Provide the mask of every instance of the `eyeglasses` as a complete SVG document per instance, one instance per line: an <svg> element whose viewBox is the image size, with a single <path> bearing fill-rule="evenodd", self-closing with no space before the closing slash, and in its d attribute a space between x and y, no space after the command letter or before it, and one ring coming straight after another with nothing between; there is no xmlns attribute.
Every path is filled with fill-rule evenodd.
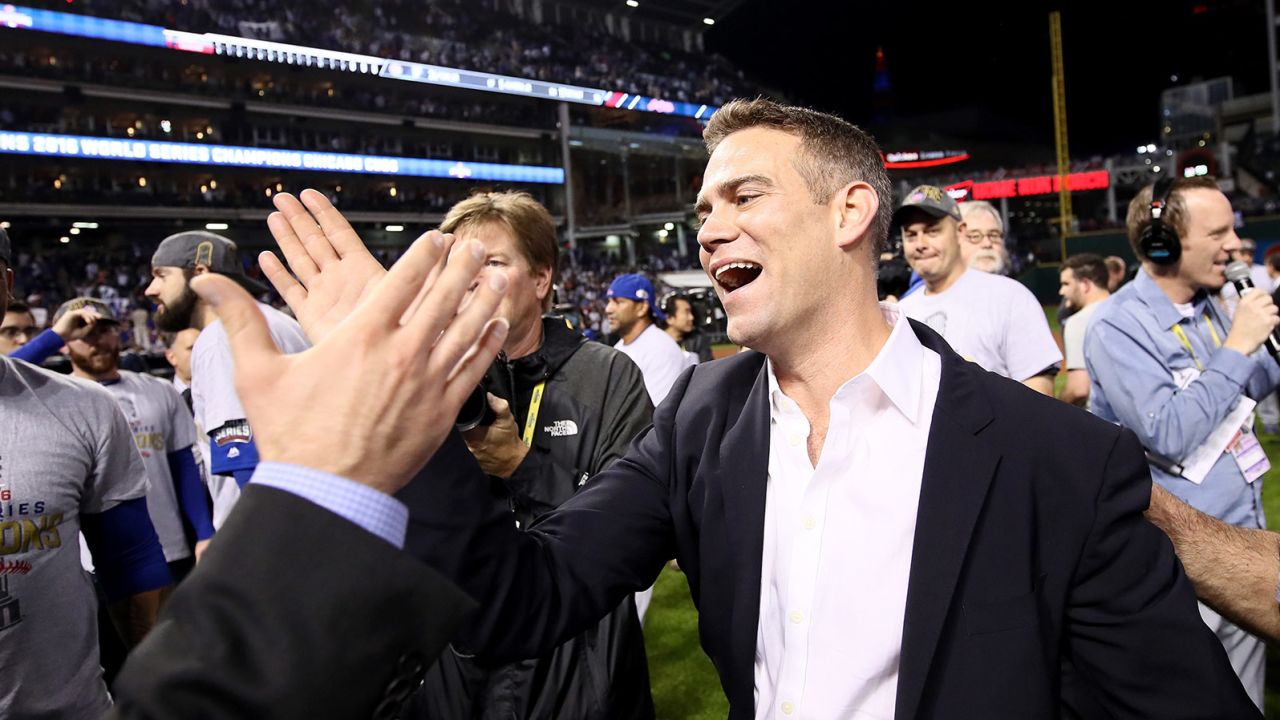
<svg viewBox="0 0 1280 720"><path fill-rule="evenodd" d="M965 237L970 243L975 244L981 243L985 238L993 243L999 243L1003 241L1004 237L1004 232L997 230L993 230L985 233L975 231L975 232L966 233Z"/></svg>
<svg viewBox="0 0 1280 720"><path fill-rule="evenodd" d="M0 327L0 336L11 341L15 340L20 336L29 339L38 333L38 329L34 327L27 327L11 326L9 327Z"/></svg>

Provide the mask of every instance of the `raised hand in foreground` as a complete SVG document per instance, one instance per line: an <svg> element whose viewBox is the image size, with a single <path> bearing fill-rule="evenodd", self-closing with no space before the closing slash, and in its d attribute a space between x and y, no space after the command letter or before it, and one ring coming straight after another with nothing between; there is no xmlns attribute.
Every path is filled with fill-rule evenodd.
<svg viewBox="0 0 1280 720"><path fill-rule="evenodd" d="M375 281L344 318L321 312L325 331L308 351L285 356L275 347L264 319L251 297L231 279L209 273L193 280L191 288L212 306L226 329L236 366L236 389L255 432L261 461L302 465L345 477L387 493L398 491L430 458L454 424L458 410L496 355L508 331L506 320L493 318L508 283L504 275L495 273L473 293L467 294L483 264L484 248L477 242L468 243L442 268L446 248L443 236L437 234L419 239L380 281Z"/></svg>
<svg viewBox="0 0 1280 720"><path fill-rule="evenodd" d="M287 193L278 193L272 199L278 211L268 216L268 226L288 265L288 270L273 253L264 252L259 255L259 263L268 279L288 305L311 341L318 342L368 296L387 271L369 251L349 223L323 194L313 189L306 189L297 198ZM452 235L446 235L444 248L446 256L452 243ZM423 237L440 236L436 230Z"/></svg>

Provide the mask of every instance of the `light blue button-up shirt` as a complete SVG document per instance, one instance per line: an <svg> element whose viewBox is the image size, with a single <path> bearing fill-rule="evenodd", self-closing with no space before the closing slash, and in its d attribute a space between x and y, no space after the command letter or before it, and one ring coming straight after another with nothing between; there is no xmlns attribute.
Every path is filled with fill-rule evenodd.
<svg viewBox="0 0 1280 720"><path fill-rule="evenodd" d="M1271 393L1280 382L1280 367L1264 350L1249 356L1218 346L1205 318L1212 322L1218 341L1225 340L1231 323L1203 290L1192 299L1194 316L1186 318L1144 269L1127 285L1098 307L1085 334L1085 360L1091 383L1091 412L1134 431L1148 450L1180 463L1199 447L1245 395L1258 400ZM1261 477L1250 486L1230 453L1223 452L1200 485L1152 466L1155 481L1194 507L1238 526L1265 527L1261 501ZM1195 353L1189 353L1172 327L1180 325ZM1199 369L1199 378L1184 384ZM1175 375L1185 378L1181 390Z"/></svg>
<svg viewBox="0 0 1280 720"><path fill-rule="evenodd" d="M296 465L266 462L258 465L251 480L253 484L272 487L289 492L328 510L385 540L397 548L402 548L407 530L408 510L402 502L384 493L346 478Z"/></svg>

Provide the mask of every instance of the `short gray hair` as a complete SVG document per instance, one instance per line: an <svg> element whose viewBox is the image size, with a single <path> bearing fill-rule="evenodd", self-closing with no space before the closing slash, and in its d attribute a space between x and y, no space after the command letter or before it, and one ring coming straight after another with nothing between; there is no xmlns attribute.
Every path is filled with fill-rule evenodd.
<svg viewBox="0 0 1280 720"><path fill-rule="evenodd" d="M1003 218L997 209L991 203L981 200L962 202L959 206L962 216L966 221L973 212L984 211L994 217L1001 232L1004 232Z"/></svg>

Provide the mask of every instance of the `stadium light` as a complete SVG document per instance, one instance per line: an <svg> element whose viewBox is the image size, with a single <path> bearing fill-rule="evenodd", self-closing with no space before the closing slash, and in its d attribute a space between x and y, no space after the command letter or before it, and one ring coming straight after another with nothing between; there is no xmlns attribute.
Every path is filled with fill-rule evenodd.
<svg viewBox="0 0 1280 720"><path fill-rule="evenodd" d="M639 8L639 3L635 0L626 0L626 6L633 8Z"/></svg>
<svg viewBox="0 0 1280 720"><path fill-rule="evenodd" d="M145 176L140 176L138 179L138 183L139 187L145 188L147 185L147 180Z"/></svg>
<svg viewBox="0 0 1280 720"><path fill-rule="evenodd" d="M715 20L711 18L703 18L703 23L706 25L711 26L715 24Z"/></svg>
<svg viewBox="0 0 1280 720"><path fill-rule="evenodd" d="M72 227L69 231L70 236L71 235L78 235L82 232L80 228Z"/></svg>
<svg viewBox="0 0 1280 720"><path fill-rule="evenodd" d="M215 222L206 223L206 230L226 230L230 227L227 223Z"/></svg>
<svg viewBox="0 0 1280 720"><path fill-rule="evenodd" d="M1161 168L1158 164L1152 168L1153 172L1157 173L1161 172Z"/></svg>
<svg viewBox="0 0 1280 720"><path fill-rule="evenodd" d="M64 236L60 237L59 242L63 244L66 244L70 243L70 238L67 236Z"/></svg>
<svg viewBox="0 0 1280 720"><path fill-rule="evenodd" d="M1157 149L1155 144L1148 144L1146 147L1148 153L1154 153Z"/></svg>
<svg viewBox="0 0 1280 720"><path fill-rule="evenodd" d="M396 233L401 232L405 229L403 225L388 225L384 227L386 232L394 232Z"/></svg>
<svg viewBox="0 0 1280 720"><path fill-rule="evenodd" d="M1147 152L1145 144L1141 146L1138 146L1137 151L1138 154L1144 154Z"/></svg>
<svg viewBox="0 0 1280 720"><path fill-rule="evenodd" d="M670 231L674 230L674 223L670 222L666 222L668 223L665 223L664 228L666 231Z"/></svg>
<svg viewBox="0 0 1280 720"><path fill-rule="evenodd" d="M73 225L74 228L85 229L97 229L99 226L97 222L74 222Z"/></svg>

